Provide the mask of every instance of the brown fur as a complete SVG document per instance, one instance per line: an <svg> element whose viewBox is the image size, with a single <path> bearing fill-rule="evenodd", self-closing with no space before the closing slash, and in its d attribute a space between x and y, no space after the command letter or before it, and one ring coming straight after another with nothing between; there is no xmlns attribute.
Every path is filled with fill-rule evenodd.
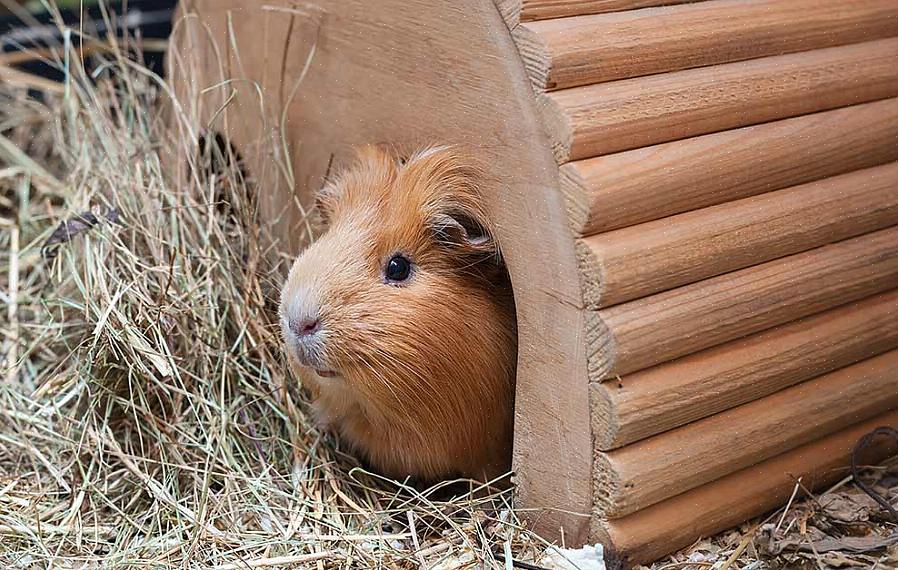
<svg viewBox="0 0 898 570"><path fill-rule="evenodd" d="M483 480L503 474L509 467L516 354L516 332L512 291L478 199L477 186L480 174L451 149L432 149L412 156L405 164L381 149L370 147L361 151L355 164L322 191L321 206L330 229L297 259L282 292L282 322L291 360L315 398L314 405L321 421L335 430L381 472L399 478L408 476L429 481L459 476ZM321 323L320 342L311 352L315 367L338 371L338 378L322 378L298 360L286 319L313 306ZM415 266L410 280L399 286L385 282L383 267L394 253L406 254ZM478 226L486 230L487 240L471 240ZM463 227L476 229L469 236L456 222L461 219Z"/></svg>

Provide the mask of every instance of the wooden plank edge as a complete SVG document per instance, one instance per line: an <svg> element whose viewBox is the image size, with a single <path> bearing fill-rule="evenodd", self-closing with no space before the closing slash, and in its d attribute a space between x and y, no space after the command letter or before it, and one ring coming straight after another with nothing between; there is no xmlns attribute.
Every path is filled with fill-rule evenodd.
<svg viewBox="0 0 898 570"><path fill-rule="evenodd" d="M898 96L898 73L892 63L898 51L898 37L860 43L767 57L565 89L544 94L543 121L558 148L556 155L564 162L571 158L578 160L831 109ZM763 89L748 89L761 84Z"/></svg>
<svg viewBox="0 0 898 570"><path fill-rule="evenodd" d="M612 369L616 353L616 349L613 338L607 325L596 311L584 311L584 321L587 358L587 376L590 382L606 377L608 371Z"/></svg>
<svg viewBox="0 0 898 570"><path fill-rule="evenodd" d="M891 98L684 139L564 164L561 168L560 187L566 199L571 228L577 237L592 235L726 202L898 160L898 98ZM659 199L663 196L678 196L687 192L692 199L687 203ZM761 149L779 149L771 157ZM844 128L842 136L832 135ZM776 169L769 172L772 159Z"/></svg>
<svg viewBox="0 0 898 570"><path fill-rule="evenodd" d="M538 50L539 68L547 70L549 75L541 78L540 87L551 91L624 79L825 48L898 36L898 5L892 0L857 0L849 6L834 5L820 0L757 0L753 2L734 2L730 0L710 0L704 2L629 11L624 13L583 15L521 24L522 36L527 38L528 50Z"/></svg>
<svg viewBox="0 0 898 570"><path fill-rule="evenodd" d="M594 445L598 436L602 436L607 433L616 433L620 430L612 399L602 383L613 366L616 351L613 336L597 311L584 311L585 334L589 406L590 410L589 427Z"/></svg>
<svg viewBox="0 0 898 570"><path fill-rule="evenodd" d="M597 487L594 510L609 519L622 517L799 446L827 434L836 432L858 421L873 417L898 406L898 350L893 350L780 391L760 399L613 451L596 453L594 478L606 481L606 487Z"/></svg>
<svg viewBox="0 0 898 570"><path fill-rule="evenodd" d="M576 163L565 163L559 167L559 188L564 198L571 230L576 238L588 236L587 231L596 215L596 202L593 196L595 192L583 176L581 171Z"/></svg>
<svg viewBox="0 0 898 570"><path fill-rule="evenodd" d="M898 289L840 307L617 379L613 378L590 386L590 396L593 407L593 439L598 450L610 451L761 398L809 379L898 348Z"/></svg>
<svg viewBox="0 0 898 570"><path fill-rule="evenodd" d="M687 546L700 538L713 535L780 507L788 500L798 481L811 490L820 489L845 477L853 448L858 439L880 426L898 426L898 411L890 411L870 420L856 424L842 431L822 438L617 520L607 521L595 513L591 530L591 540L605 545L611 568L624 569L651 562ZM864 450L860 456L862 464L874 464L898 452L896 442L883 438Z"/></svg>
<svg viewBox="0 0 898 570"><path fill-rule="evenodd" d="M886 228L898 224L898 161L741 199L577 240L577 254L584 280L599 278L598 291L589 290L590 304L605 307L633 300L790 255Z"/></svg>
<svg viewBox="0 0 898 570"><path fill-rule="evenodd" d="M523 0L493 0L494 3L502 18L505 22L508 29L512 31L520 25L523 7Z"/></svg>
<svg viewBox="0 0 898 570"><path fill-rule="evenodd" d="M688 285L641 299L599 310L600 315L614 336L616 350L612 373L622 375L634 372L743 337L894 288L898 275L898 225L893 227L793 255Z"/></svg>
<svg viewBox="0 0 898 570"><path fill-rule="evenodd" d="M584 15L615 12L687 3L696 2L701 0L516 0L517 4L521 6L520 21L535 21Z"/></svg>
<svg viewBox="0 0 898 570"><path fill-rule="evenodd" d="M525 25L517 25L512 32L512 36L518 49L522 62L535 90L541 92L546 91L551 67L551 58L546 45L538 34Z"/></svg>
<svg viewBox="0 0 898 570"><path fill-rule="evenodd" d="M535 92L535 104L538 116L549 140L552 151L558 165L562 165L570 160L574 136L573 125L566 115L562 107L545 92Z"/></svg>
<svg viewBox="0 0 898 570"><path fill-rule="evenodd" d="M584 239L575 239L575 248L579 269L579 275L584 302L587 308L593 310L602 308L602 303L604 288L604 283L602 261L593 251Z"/></svg>

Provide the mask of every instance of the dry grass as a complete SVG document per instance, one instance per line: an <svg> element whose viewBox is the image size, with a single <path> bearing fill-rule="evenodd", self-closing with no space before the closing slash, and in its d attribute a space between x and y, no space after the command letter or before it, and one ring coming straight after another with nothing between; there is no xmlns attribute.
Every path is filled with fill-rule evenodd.
<svg viewBox="0 0 898 570"><path fill-rule="evenodd" d="M35 99L21 86L0 83L0 293L7 308L0 316L0 566L14 568L439 568L507 567L493 552L537 561L546 543L520 526L508 493L488 495L469 488L453 496L445 487L422 491L366 473L309 419L306 400L283 363L275 319L276 290L289 260L280 257L255 202L256 188L290 183L282 142L272 142L273 167L247 180L228 150L199 152L197 141L205 132L182 113L163 80L136 64L121 46L108 45L88 72L79 65L77 33L71 44L57 49L57 65L66 71L67 82ZM822 528L841 537L861 533L860 521L835 523L819 498L791 503L773 534L755 522L677 554L653 568L744 569L898 564L898 546L864 553L815 553L799 546L818 539ZM894 532L894 528L868 514L866 534ZM879 472L883 492L898 495L898 477ZM832 496L843 502L856 490L848 485Z"/></svg>

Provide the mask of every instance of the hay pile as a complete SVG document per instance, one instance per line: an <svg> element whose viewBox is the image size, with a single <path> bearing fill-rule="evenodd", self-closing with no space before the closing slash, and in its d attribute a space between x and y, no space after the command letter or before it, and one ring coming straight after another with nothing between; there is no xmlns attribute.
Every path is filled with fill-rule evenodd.
<svg viewBox="0 0 898 570"><path fill-rule="evenodd" d="M181 116L164 81L133 61L121 46L111 46L85 71L72 42L57 52L57 65L67 73L65 85L48 86L41 80L0 83L0 295L6 308L0 317L0 567L7 568L345 568L511 568L510 558L549 565L544 541L520 527L508 493L488 495L473 488L452 497L444 487L422 492L364 471L311 423L301 391L283 364L275 315L277 289L287 264L260 223L254 181L245 177L230 150L197 141L211 140ZM755 546L763 534L751 525L683 552L655 568L768 568L811 557L794 544L773 552ZM898 552L887 545L854 560L895 562ZM800 514L775 540L807 529L811 515ZM822 512L809 501L793 504L789 513ZM25 85L46 87L43 93L29 92Z"/></svg>

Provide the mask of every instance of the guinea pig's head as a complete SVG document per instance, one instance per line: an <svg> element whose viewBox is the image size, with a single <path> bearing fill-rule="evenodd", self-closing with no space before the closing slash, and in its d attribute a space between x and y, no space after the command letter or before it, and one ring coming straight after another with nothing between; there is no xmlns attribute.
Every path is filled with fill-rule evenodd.
<svg viewBox="0 0 898 570"><path fill-rule="evenodd" d="M319 206L328 230L296 259L281 295L281 323L288 354L315 396L318 413L377 467L390 474L431 479L453 475L482 476L508 465L517 341L511 287L478 193L482 178L477 168L450 148L436 148L418 152L404 160L378 147L365 147L351 164L320 192Z"/></svg>

